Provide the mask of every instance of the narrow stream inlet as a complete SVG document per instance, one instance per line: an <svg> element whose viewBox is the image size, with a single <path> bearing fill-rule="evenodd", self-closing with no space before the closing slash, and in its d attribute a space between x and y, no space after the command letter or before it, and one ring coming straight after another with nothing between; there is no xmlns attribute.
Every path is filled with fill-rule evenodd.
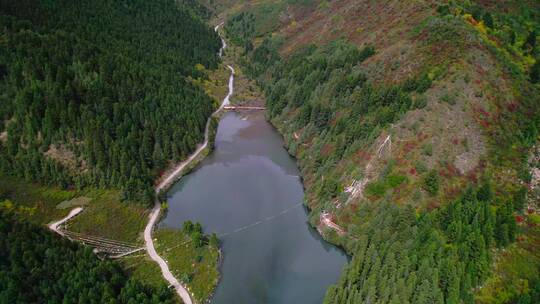
<svg viewBox="0 0 540 304"><path fill-rule="evenodd" d="M265 119L261 111L248 113L227 113L222 116L217 133L215 150L188 175L182 178L169 192L169 210L161 225L181 228L184 221L191 220L202 224L206 233L214 232L221 236L224 259L221 270L222 277L212 302L217 304L234 303L321 303L328 286L336 281L347 258L342 251L323 241L307 222L307 213L301 205L304 193L295 162L282 147L282 138Z"/></svg>

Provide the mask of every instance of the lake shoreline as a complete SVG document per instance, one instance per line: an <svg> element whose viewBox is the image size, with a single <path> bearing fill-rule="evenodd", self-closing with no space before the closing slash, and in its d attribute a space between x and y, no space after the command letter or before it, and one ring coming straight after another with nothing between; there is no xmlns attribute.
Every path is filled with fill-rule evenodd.
<svg viewBox="0 0 540 304"><path fill-rule="evenodd" d="M237 303L267 302L272 303L289 303L294 300L309 303L319 303L324 295L326 288L337 280L342 267L348 260L344 251L323 239L308 221L309 212L302 200L304 187L297 169L297 163L284 148L282 137L261 112L247 112L237 113L229 112L224 114L219 124L215 151L207 157L168 192L169 213L162 223L165 227L180 227L185 220L201 222L207 234L213 232L221 236L223 260L220 264L220 281L211 302L216 303L226 303L238 297ZM282 271L296 264L302 280L289 275ZM267 292L272 294L272 298L267 298L256 291L259 285L269 286ZM242 281L244 276L253 276L255 271L270 275L268 277ZM313 295L305 296L306 291L313 288L317 290ZM265 245L277 252L266 255ZM280 266L268 268L276 258ZM297 210L297 206L303 206L302 211ZM281 231L289 231L285 236ZM284 278L276 281L276 276ZM321 274L312 275L313 271ZM264 224L271 221L277 222Z"/></svg>

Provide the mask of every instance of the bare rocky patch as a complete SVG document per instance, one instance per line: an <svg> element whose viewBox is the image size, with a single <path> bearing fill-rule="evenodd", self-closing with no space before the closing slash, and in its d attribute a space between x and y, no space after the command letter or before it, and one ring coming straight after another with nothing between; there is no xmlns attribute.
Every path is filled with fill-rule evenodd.
<svg viewBox="0 0 540 304"><path fill-rule="evenodd" d="M531 196L529 197L529 201L530 205L534 205L535 208L538 208L540 204L540 147L538 143L531 153L529 157L529 162L528 160L529 165L531 178L530 185L530 192Z"/></svg>
<svg viewBox="0 0 540 304"><path fill-rule="evenodd" d="M3 143L7 142L8 135L7 131L4 131L0 133L0 141Z"/></svg>
<svg viewBox="0 0 540 304"><path fill-rule="evenodd" d="M46 152L43 153L45 157L56 161L72 170L78 169L80 172L84 172L88 169L85 160L79 160L73 151L69 149L69 148L62 144L51 144Z"/></svg>

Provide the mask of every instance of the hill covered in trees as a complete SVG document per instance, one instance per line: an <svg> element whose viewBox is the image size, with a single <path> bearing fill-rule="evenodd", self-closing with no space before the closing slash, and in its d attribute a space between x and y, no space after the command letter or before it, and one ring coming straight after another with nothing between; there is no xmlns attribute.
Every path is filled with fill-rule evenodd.
<svg viewBox="0 0 540 304"><path fill-rule="evenodd" d="M228 17L225 29L233 42L245 49L244 68L265 92L270 119L284 136L290 153L298 158L306 188L306 203L311 210L311 221L330 241L344 246L353 257L338 283L329 289L324 303L537 303L540 285L539 224L538 155L534 147L538 145L540 121L540 92L537 75L540 58L538 43L540 7L533 1L350 1L314 1L249 1L245 4L229 5L232 9L217 12ZM343 229L337 230L326 224L330 220ZM219 11L230 0L223 0L216 5Z"/></svg>
<svg viewBox="0 0 540 304"><path fill-rule="evenodd" d="M93 254L91 249L64 239L47 231L40 227L16 219L8 213L0 212L0 303L153 303L176 303L173 293L164 285L158 290L145 285L133 279L128 278L117 263L109 261L102 261Z"/></svg>
<svg viewBox="0 0 540 304"><path fill-rule="evenodd" d="M153 199L152 183L170 161L178 161L190 153L202 139L206 121L215 106L212 99L187 78L203 77L197 64L214 69L218 62L217 52L220 46L220 39L205 23L201 16L204 9L194 2L184 1L180 4L171 0L145 1L74 1L0 0L0 169L3 173L34 181L66 187L110 187L123 189L123 199L148 203Z"/></svg>

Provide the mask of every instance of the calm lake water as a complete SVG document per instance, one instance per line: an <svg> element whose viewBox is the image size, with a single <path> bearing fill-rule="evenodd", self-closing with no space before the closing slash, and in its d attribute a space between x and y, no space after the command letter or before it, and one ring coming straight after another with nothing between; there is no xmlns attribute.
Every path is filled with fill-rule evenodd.
<svg viewBox="0 0 540 304"><path fill-rule="evenodd" d="M323 241L316 231L308 225L306 212L302 204L304 193L295 162L283 148L281 137L265 119L263 113L229 113L224 114L219 125L214 152L210 155L190 174L181 179L169 192L169 211L162 225L181 228L184 221L191 220L202 224L206 233L228 234L221 237L224 259L221 271L221 279L212 302L217 304L234 303L240 304L269 303L321 303L328 285L336 282L347 258L343 252Z"/></svg>

